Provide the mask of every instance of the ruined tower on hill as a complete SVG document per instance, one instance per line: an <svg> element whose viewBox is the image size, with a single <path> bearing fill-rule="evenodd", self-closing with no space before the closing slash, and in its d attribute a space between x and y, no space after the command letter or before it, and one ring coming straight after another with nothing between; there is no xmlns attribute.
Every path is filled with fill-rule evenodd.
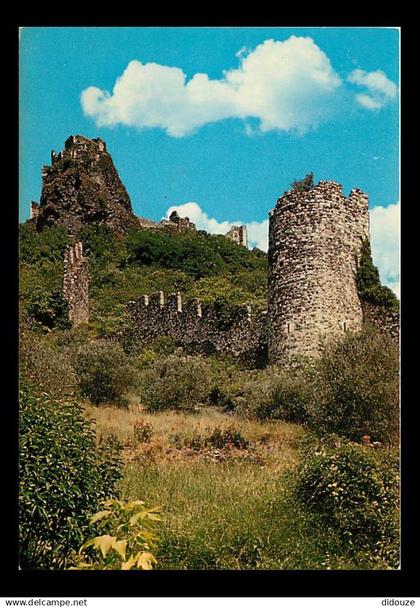
<svg viewBox="0 0 420 607"><path fill-rule="evenodd" d="M66 140L64 150L59 153L51 152L51 166L42 166L42 192L39 206L33 203L31 209L38 230L54 225L63 226L69 234L76 235L84 225L95 223L106 225L118 233L124 233L139 223L133 213L129 196L120 179L111 157L107 151L105 142L99 138L89 139L80 135L71 136Z"/></svg>
<svg viewBox="0 0 420 607"><path fill-rule="evenodd" d="M323 181L308 191L291 190L280 197L274 209L270 212L269 239L268 330L269 339L268 350L270 364L285 362L295 355L317 355L324 338L340 335L349 330L356 331L362 329L363 315L356 285L357 260L360 255L362 243L369 235L368 198L361 190L353 189L347 199L343 194L341 185L332 181Z"/></svg>

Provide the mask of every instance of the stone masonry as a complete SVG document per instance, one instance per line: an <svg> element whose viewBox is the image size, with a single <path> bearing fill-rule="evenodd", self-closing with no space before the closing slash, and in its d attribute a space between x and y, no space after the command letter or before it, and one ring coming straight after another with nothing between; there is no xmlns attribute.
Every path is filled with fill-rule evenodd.
<svg viewBox="0 0 420 607"><path fill-rule="evenodd" d="M69 308L69 319L73 326L77 326L83 323L87 323L89 319L89 308L88 304L89 286L88 260L83 256L83 251L82 242L77 242L68 247L65 254L64 265L63 298L67 301Z"/></svg>
<svg viewBox="0 0 420 607"><path fill-rule="evenodd" d="M226 237L230 239L239 245L246 247L248 246L247 229L245 225L236 226L235 224L227 233Z"/></svg>
<svg viewBox="0 0 420 607"><path fill-rule="evenodd" d="M145 295L138 299L127 304L127 310L137 341L143 345L148 345L160 336L171 336L176 344L189 352L204 354L221 353L228 354L254 364L266 356L267 335L265 329L266 311L255 315L249 305L237 306L232 316L226 318L219 308L217 302L210 304L203 304L197 299L183 305L181 293L172 294L167 297L162 291L149 295Z"/></svg>
<svg viewBox="0 0 420 607"><path fill-rule="evenodd" d="M274 209L270 213L269 238L268 327L269 340L268 347L270 363L283 363L295 355L316 356L324 339L340 335L349 330L356 331L362 329L363 315L355 281L357 266L363 240L369 236L368 198L361 190L353 189L347 199L343 194L342 186L332 181L322 181L309 191L287 191L278 201Z"/></svg>

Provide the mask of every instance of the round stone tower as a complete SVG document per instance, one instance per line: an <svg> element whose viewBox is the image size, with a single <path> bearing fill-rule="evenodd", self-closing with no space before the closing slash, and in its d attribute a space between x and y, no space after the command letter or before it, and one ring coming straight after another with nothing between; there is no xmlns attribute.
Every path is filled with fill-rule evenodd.
<svg viewBox="0 0 420 607"><path fill-rule="evenodd" d="M269 281L268 285L269 359L270 363L286 362L296 355L316 356L324 339L350 331L361 330L363 316L356 286L357 259L360 254L363 240L369 237L368 197L361 190L353 189L347 199L343 194L342 186L332 181L323 181L308 191L290 190L280 197L274 209L270 212L269 239Z"/></svg>

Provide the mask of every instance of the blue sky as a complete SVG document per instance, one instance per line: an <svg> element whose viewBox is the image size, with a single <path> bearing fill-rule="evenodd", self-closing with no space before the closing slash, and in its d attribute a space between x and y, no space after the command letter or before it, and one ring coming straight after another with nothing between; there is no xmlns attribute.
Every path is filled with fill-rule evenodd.
<svg viewBox="0 0 420 607"><path fill-rule="evenodd" d="M103 138L130 195L135 213L159 221L172 206L188 212L200 227L221 232L232 222L240 221L248 224L252 243L265 247L268 211L293 180L313 170L316 181L327 178L342 183L346 194L356 186L370 195L372 246L383 280L398 292L399 182L398 132L399 30L394 28L23 28L20 33L20 215L22 221L29 217L29 202L40 198L42 164L49 164L51 148L59 152L70 133Z"/></svg>

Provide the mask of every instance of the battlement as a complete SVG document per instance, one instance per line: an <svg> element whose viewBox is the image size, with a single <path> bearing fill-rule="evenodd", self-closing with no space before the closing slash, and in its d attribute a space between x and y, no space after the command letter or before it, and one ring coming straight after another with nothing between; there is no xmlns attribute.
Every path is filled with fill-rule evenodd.
<svg viewBox="0 0 420 607"><path fill-rule="evenodd" d="M128 302L126 309L132 325L131 334L142 344L152 343L155 339L163 335L171 336L177 345L196 353L208 354L217 352L229 354L239 358L254 359L262 354L266 348L266 314L253 312L249 304L232 307L226 312L217 300L212 303L203 303L197 298L184 303L181 292L166 295L160 291L148 295L144 295L135 301Z"/></svg>
<svg viewBox="0 0 420 607"><path fill-rule="evenodd" d="M69 321L75 326L88 322L89 318L88 298L89 286L88 260L83 256L83 243L79 241L67 247L65 254L64 263L63 297L67 301L69 308Z"/></svg>

